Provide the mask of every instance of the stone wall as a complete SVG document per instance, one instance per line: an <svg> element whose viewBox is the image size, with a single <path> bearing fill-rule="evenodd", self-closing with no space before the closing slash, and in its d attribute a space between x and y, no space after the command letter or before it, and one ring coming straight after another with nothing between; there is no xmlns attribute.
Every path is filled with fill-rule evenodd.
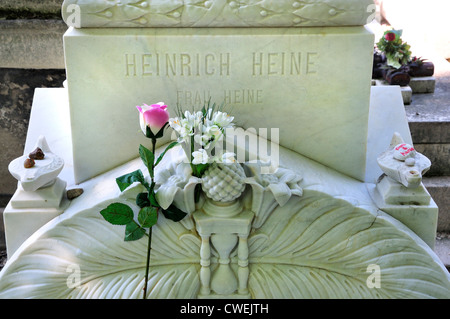
<svg viewBox="0 0 450 319"><path fill-rule="evenodd" d="M37 87L61 87L65 77L65 73L62 36L68 27L62 22L60 10L63 0L1 0L0 5L0 148L0 207L5 207L17 186L17 181L9 174L8 165L10 161L23 154L23 152L34 91Z"/></svg>

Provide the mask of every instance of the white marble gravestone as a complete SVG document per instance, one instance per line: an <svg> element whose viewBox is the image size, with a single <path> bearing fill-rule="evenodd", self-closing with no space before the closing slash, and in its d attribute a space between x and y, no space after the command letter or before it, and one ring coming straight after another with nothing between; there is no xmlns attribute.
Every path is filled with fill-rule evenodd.
<svg viewBox="0 0 450 319"><path fill-rule="evenodd" d="M300 23L286 29L270 19L263 24L244 27L228 22L227 28L214 28L164 27L120 28L121 24L97 24L95 28L69 28L64 37L68 89L71 112L75 177L78 183L130 160L135 154L135 141L140 139L134 106L149 101L164 101L167 105L199 108L210 99L217 103L225 102L232 110L242 127L257 129L279 129L279 144L358 179L364 180L367 132L372 61L373 34L363 27L370 15L366 4L358 10L363 17L357 25L343 27L344 23L337 23L332 27L313 19L319 27L302 28ZM80 19L89 20L94 15L82 11L94 8L100 13L99 5L110 6L106 1L92 1L90 5L69 0L68 4L79 5L83 14ZM291 13L292 5L284 1L278 10ZM345 12L355 2L338 1ZM320 2L317 9L309 8L311 12L323 10L323 6L334 6ZM110 12L127 12L124 7L114 6ZM224 17L232 14L222 11ZM307 4L301 4L305 11ZM176 2L166 1L166 5ZM215 1L215 5L225 1ZM116 145L122 145L118 151Z"/></svg>

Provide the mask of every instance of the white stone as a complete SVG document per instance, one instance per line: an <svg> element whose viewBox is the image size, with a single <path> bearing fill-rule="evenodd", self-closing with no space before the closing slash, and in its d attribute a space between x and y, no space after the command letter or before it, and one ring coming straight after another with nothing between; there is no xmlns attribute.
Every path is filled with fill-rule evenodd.
<svg viewBox="0 0 450 319"><path fill-rule="evenodd" d="M410 105L412 101L412 96L413 92L412 88L408 85L404 86L399 86L400 88L403 100L403 103L406 105ZM390 85L387 81L378 79L373 81L374 82L373 85L380 86L390 86Z"/></svg>
<svg viewBox="0 0 450 319"><path fill-rule="evenodd" d="M22 188L26 191L36 191L37 189L51 185L64 167L64 160L59 156L53 153L50 149L44 136L40 136L33 149L40 148L44 154L44 158L39 160L34 160L35 164L31 167L25 167L24 163L29 157L29 153L15 159L9 164L8 168L10 172L19 182Z"/></svg>
<svg viewBox="0 0 450 319"><path fill-rule="evenodd" d="M133 158L137 145L146 142L136 121L137 116L136 105L163 101L168 105L172 117L177 104L185 108L200 107L209 99L219 104L225 100L241 127L257 129L279 129L279 143L286 147L360 180L364 179L372 59L373 35L363 27L336 27L332 28L285 28L149 29L71 29L64 35L67 71L67 83L71 113L75 180L81 182Z"/></svg>
<svg viewBox="0 0 450 319"><path fill-rule="evenodd" d="M419 187L422 181L422 176L430 169L431 161L425 156L415 150L412 145L405 143L400 135L396 132L393 137L389 149L378 156L377 162L384 174L390 177L394 180L408 188L414 188Z"/></svg>
<svg viewBox="0 0 450 319"><path fill-rule="evenodd" d="M171 0L159 1L143 2L139 0L116 1L96 0L85 1L75 0L65 0L62 7L62 17L69 26L86 27L228 27L269 26L273 27L286 26L298 27L313 26L336 26L363 25L372 21L375 15L375 7L372 0L329 0L325 1L317 0L304 3L289 0L265 1L253 1L249 0L231 1L219 0L198 2Z"/></svg>
<svg viewBox="0 0 450 319"><path fill-rule="evenodd" d="M210 297L273 298L447 298L450 292L450 275L432 249L410 229L378 208L372 199L367 184L346 176L292 151L280 147L281 166L303 176L300 185L303 190L302 196L293 196L282 206L274 206L259 229L250 231L249 236L245 238L246 227L223 229L217 222L218 217L205 217L216 221L208 226L214 227L213 231L238 231L241 235L237 251L231 252L237 238L223 233L209 241L207 228L203 237L187 229L180 223L174 223L161 216L153 229L149 298L201 298L201 292L214 291ZM123 241L123 228L110 225L99 215L99 210L112 202L132 203L131 194L120 193L115 184L115 177L142 167L142 162L137 159L81 184L85 190L83 197L75 199L65 213L36 231L10 258L0 274L0 298L141 298L147 246L147 239L131 242ZM162 165L163 169L184 154L180 146L171 150ZM371 269L375 264L381 272L381 285L376 290L372 285L373 273ZM74 266L81 270L78 280L72 285L67 285L74 272ZM243 203L251 202L251 195L247 193L243 198ZM234 224L238 216L225 218ZM211 285L202 290L202 284L210 281ZM101 253L102 258L94 258Z"/></svg>
<svg viewBox="0 0 450 319"><path fill-rule="evenodd" d="M265 218L253 221L258 228L247 240L249 269L248 296L243 286L240 297L319 298L351 297L348 293L353 283L367 280L366 268L375 258L382 269L388 269L393 281L383 277L383 290L366 289L358 292L358 298L399 297L387 287L407 287L403 296L428 296L439 297L448 293L450 279L438 257L413 231L383 212L373 199L375 184L363 183L335 171L290 150L280 147L280 166L289 166L290 176L298 174L303 178L286 179L298 182L293 187L297 195L286 201L277 196L276 205L267 204L262 210ZM68 271L74 265L79 265L85 274L95 274L96 269L115 269L114 275L98 276L89 284L112 288L98 290L90 296L94 298L140 298L142 290L141 281L131 282L126 278L136 278L136 265L145 266L146 240L132 243L123 243L123 229L106 224L98 213L108 202L119 201L130 203L135 191L120 193L115 182L116 177L143 167L141 160L137 159L79 185L85 190L83 195L73 200L63 214L49 222L40 220L38 213L29 211L10 229L26 240L9 259L8 263L0 275L0 297L17 298L43 296L57 298L63 297L62 289L73 297L85 297L91 290L83 284L67 289ZM159 282L161 288L150 291L153 298L173 297L196 298L200 290L199 255L201 239L193 235L190 223L169 223L162 217L156 227L152 248L154 265L151 280ZM58 152L71 148L70 136L58 130L58 125L65 126L69 118L62 116L69 106L64 101L65 89L39 89L31 117L37 121L46 117L45 133L51 143L59 146ZM433 206L431 202L429 206L414 207L402 205L403 210L394 211L400 207L386 207L401 220L402 217L430 245L430 228L435 214L429 213ZM325 287L305 291L298 280L302 275L302 267L318 276L332 275L336 282L347 282L348 289ZM330 251L334 252L334 258L346 258L347 253L359 251L355 265L344 262L328 263L320 256L329 256ZM171 150L161 163L167 169L184 151L179 148ZM368 140L368 148L379 154L387 147L384 142L378 150L373 138ZM270 290L263 288L295 283L296 289ZM26 219L38 230L33 234L20 227ZM252 205L246 196L245 207L258 213L258 205ZM274 264L273 256L284 265L290 264L288 273L283 266ZM299 255L290 249L307 244ZM32 122L29 129L36 134L38 122ZM429 278L437 278L438 285L428 286ZM117 280L117 267L123 270L121 280ZM182 249L174 249L167 257L167 245ZM238 264L232 258L230 267L235 271ZM85 258L103 252L103 258ZM409 267L407 279L401 267ZM326 230L327 239L317 232ZM212 269L216 269L215 259L211 259ZM239 266L244 273L240 278L245 278L245 266ZM55 282L55 271L62 274ZM376 91L384 97L390 92ZM343 274L336 277L327 270ZM20 278L16 278L17 269L21 269ZM126 267L129 263L133 264L133 270ZM28 139L34 141L36 137L29 135ZM267 286L265 279L272 278ZM287 246L280 251L280 244ZM303 200L306 206L298 206ZM417 280L424 284L418 287ZM278 179L284 180L283 173ZM55 110L56 105L63 109ZM269 273L278 275L265 276ZM385 131L369 131L375 133Z"/></svg>
<svg viewBox="0 0 450 319"><path fill-rule="evenodd" d="M15 193L12 197L10 203L12 208L16 209L29 208L58 208L60 205L66 191L66 182L58 178L57 178L52 185L47 187L41 188L35 191L25 191L21 185L19 184L17 189Z"/></svg>
<svg viewBox="0 0 450 319"><path fill-rule="evenodd" d="M54 218L58 216L68 207L69 203L66 197L66 182L58 178L53 185L33 191L24 191L20 185L5 209L3 213L3 219L5 227L5 236L7 252L8 256L12 256L24 241L42 226Z"/></svg>
<svg viewBox="0 0 450 319"><path fill-rule="evenodd" d="M420 237L433 249L435 245L438 215L439 209L422 183L417 188L407 188L401 184L387 176L385 176L376 184L376 188L369 184L368 190L373 195L374 201L381 210L389 214L406 225Z"/></svg>
<svg viewBox="0 0 450 319"><path fill-rule="evenodd" d="M377 157L388 148L395 132L398 132L402 137L405 143L412 144L412 139L399 86L373 86L371 92L368 135L367 152L367 164L365 181L371 183L375 183L379 177L383 172L378 165L377 161Z"/></svg>
<svg viewBox="0 0 450 319"><path fill-rule="evenodd" d="M427 77L412 77L410 82L409 85L411 88L413 93L417 94L420 93L434 93L435 90L436 80L434 76L431 76Z"/></svg>

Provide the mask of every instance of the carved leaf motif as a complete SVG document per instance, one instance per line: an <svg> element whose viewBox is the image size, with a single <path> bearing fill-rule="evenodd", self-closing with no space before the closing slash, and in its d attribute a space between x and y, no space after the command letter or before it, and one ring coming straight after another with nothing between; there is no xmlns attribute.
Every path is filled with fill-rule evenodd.
<svg viewBox="0 0 450 319"><path fill-rule="evenodd" d="M366 209L356 207L347 201L317 191L305 189L302 197L293 197L282 207L276 208L263 225L249 236L249 262L250 273L248 286L253 298L448 298L450 294L450 276L443 267L433 259L434 253L417 237L411 236L411 232L403 225L381 212L373 213ZM0 298L141 298L145 266L147 239L130 242L123 242L123 227L109 225L98 213L109 202L104 202L88 210L77 212L68 212L43 227L31 237L26 245L13 256L0 274ZM195 298L199 290L200 253L200 240L197 234L188 230L180 223L176 223L161 217L153 231L149 292L149 298ZM367 283L370 275L367 270L370 265L378 265L380 269L380 288L370 288ZM77 269L80 282L76 282ZM236 254L232 258L236 263Z"/></svg>
<svg viewBox="0 0 450 319"><path fill-rule="evenodd" d="M137 0L117 1L95 0L86 1L76 0L65 0L62 9L62 15L66 22L72 12L68 9L71 4L77 4L81 9L82 18L81 27L180 27L227 27L234 26L238 27L247 26L292 26L300 24L295 17L299 15L302 19L301 23L310 26L349 25L365 25L368 15L367 6L373 4L373 0L325 0L321 1L261 0L216 0L212 1L198 0Z"/></svg>
<svg viewBox="0 0 450 319"><path fill-rule="evenodd" d="M450 294L450 275L425 252L429 248L423 243L416 243L407 233L402 231L402 226L394 227L382 212L375 216L368 211L356 207L343 200L317 194L313 191L306 191L302 198L293 198L285 206L275 209L263 226L252 234L249 238L250 270L249 288L255 298L448 298ZM368 269L370 265L378 265L380 270L380 289L370 288L367 282L371 273Z"/></svg>
<svg viewBox="0 0 450 319"><path fill-rule="evenodd" d="M12 260L3 269L0 282L0 298L141 298L145 272L147 237L131 242L123 242L124 226L114 226L104 221L98 212L106 203L97 206L56 223L35 240L35 242ZM149 298L192 298L196 296L199 284L198 280L200 240L179 223L175 223L160 216L158 224L154 226L152 240L151 268L149 276Z"/></svg>

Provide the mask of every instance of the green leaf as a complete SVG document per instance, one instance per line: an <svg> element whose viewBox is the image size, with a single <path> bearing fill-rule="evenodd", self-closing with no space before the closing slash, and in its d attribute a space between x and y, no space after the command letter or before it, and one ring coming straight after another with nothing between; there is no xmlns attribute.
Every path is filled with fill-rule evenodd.
<svg viewBox="0 0 450 319"><path fill-rule="evenodd" d="M177 222L183 219L187 214L178 208L174 205L170 205L167 210L162 209L163 214L166 218L171 220L175 222Z"/></svg>
<svg viewBox="0 0 450 319"><path fill-rule="evenodd" d="M156 195L152 187L152 191L149 193L148 198L150 202L150 205L154 207L160 207L160 206L156 198Z"/></svg>
<svg viewBox="0 0 450 319"><path fill-rule="evenodd" d="M150 173L151 177L153 177L153 172L154 156L153 152L148 149L142 145L140 145L139 149L139 153L142 160L145 165L148 169Z"/></svg>
<svg viewBox="0 0 450 319"><path fill-rule="evenodd" d="M177 144L178 146L178 142L177 141L173 141L175 142L170 143L163 152L158 158L155 164L155 166L159 164L159 163L163 158L167 151L176 146Z"/></svg>
<svg viewBox="0 0 450 319"><path fill-rule="evenodd" d="M124 175L117 178L116 177L116 182L121 192L122 191L123 191L135 182L139 182L144 185L145 185L145 180L141 170L136 170L136 171Z"/></svg>
<svg viewBox="0 0 450 319"><path fill-rule="evenodd" d="M124 242L125 241L133 241L137 240L141 238L146 234L145 229L144 229L138 225L133 221L126 225Z"/></svg>
<svg viewBox="0 0 450 319"><path fill-rule="evenodd" d="M203 174L209 166L210 164L208 163L206 164L191 164L191 167L193 171L193 175L196 177L197 177L201 178Z"/></svg>
<svg viewBox="0 0 450 319"><path fill-rule="evenodd" d="M151 227L157 223L157 216L158 218L157 208L149 206L148 206L141 209L138 215L138 220L141 225L141 227L147 228Z"/></svg>
<svg viewBox="0 0 450 319"><path fill-rule="evenodd" d="M108 207L104 209L100 212L104 219L110 223L114 225L125 225L133 221L134 214L131 208L125 204L119 203L111 203Z"/></svg>
<svg viewBox="0 0 450 319"><path fill-rule="evenodd" d="M150 201L148 197L148 193L144 192L143 193L139 193L136 198L136 205L137 205L141 208L148 206L150 206Z"/></svg>

